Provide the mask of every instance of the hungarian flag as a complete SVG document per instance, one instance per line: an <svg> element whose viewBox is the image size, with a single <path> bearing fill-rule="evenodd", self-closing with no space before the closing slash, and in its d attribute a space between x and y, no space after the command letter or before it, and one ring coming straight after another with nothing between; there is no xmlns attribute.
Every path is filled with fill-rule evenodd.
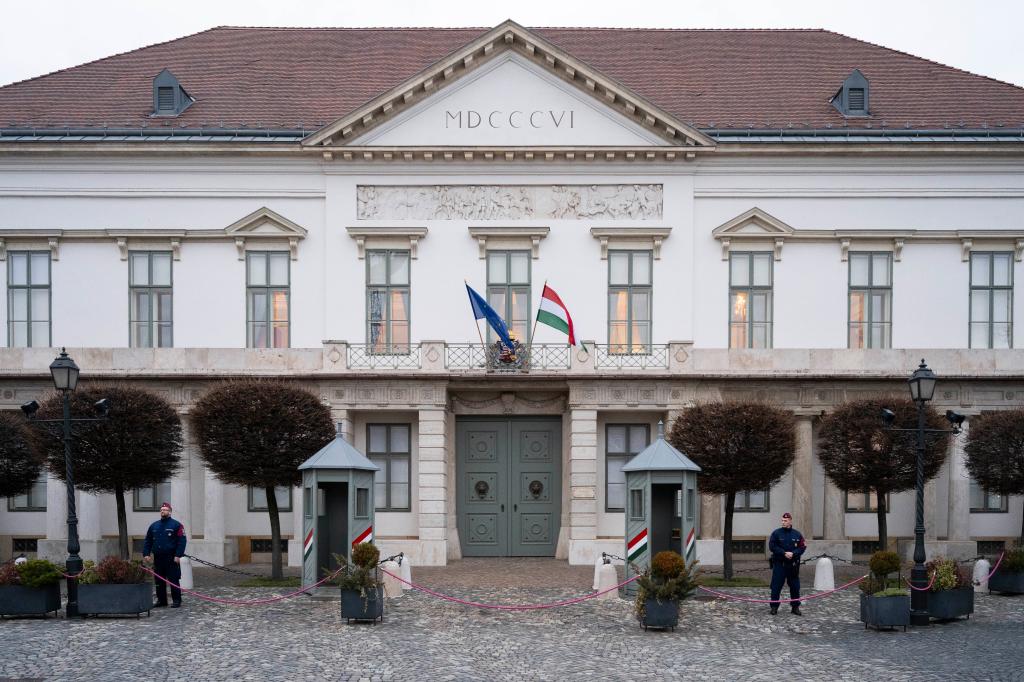
<svg viewBox="0 0 1024 682"><path fill-rule="evenodd" d="M572 320L566 307L555 291L545 284L536 320L567 334L570 346L582 345L576 337Z"/></svg>

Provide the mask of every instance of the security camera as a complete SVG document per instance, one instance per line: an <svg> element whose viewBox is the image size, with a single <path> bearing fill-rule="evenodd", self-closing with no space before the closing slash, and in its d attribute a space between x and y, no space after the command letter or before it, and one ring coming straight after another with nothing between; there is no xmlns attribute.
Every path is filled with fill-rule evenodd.
<svg viewBox="0 0 1024 682"><path fill-rule="evenodd" d="M20 408L23 412L27 418L33 418L36 412L39 410L40 406L38 402L34 400L23 404L22 404Z"/></svg>
<svg viewBox="0 0 1024 682"><path fill-rule="evenodd" d="M105 417L109 416L110 409L111 405L109 399L104 398L94 403L93 407L96 413L101 417Z"/></svg>
<svg viewBox="0 0 1024 682"><path fill-rule="evenodd" d="M886 408L882 408L881 413L883 424L887 427L891 427L894 423L896 418L896 414L891 410Z"/></svg>
<svg viewBox="0 0 1024 682"><path fill-rule="evenodd" d="M965 415L958 413L952 410L947 410L945 415L946 419L950 422L953 427L954 431L959 432L966 418Z"/></svg>

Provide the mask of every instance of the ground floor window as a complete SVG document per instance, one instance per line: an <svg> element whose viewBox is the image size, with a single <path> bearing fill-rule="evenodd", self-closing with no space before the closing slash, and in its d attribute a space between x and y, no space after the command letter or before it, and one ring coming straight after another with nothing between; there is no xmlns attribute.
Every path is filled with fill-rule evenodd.
<svg viewBox="0 0 1024 682"><path fill-rule="evenodd" d="M737 493L735 502L734 511L739 512L769 512L769 490L764 490L742 491Z"/></svg>
<svg viewBox="0 0 1024 682"><path fill-rule="evenodd" d="M847 512L877 512L878 508L877 499L877 494L872 491L859 492L845 491L845 508ZM887 495L885 501L885 506L887 511L891 511L891 496Z"/></svg>
<svg viewBox="0 0 1024 682"><path fill-rule="evenodd" d="M268 511L266 491L263 487L248 486L248 511L252 512L259 511ZM290 512L292 509L292 488L283 486L275 488L275 495L279 511L284 512Z"/></svg>
<svg viewBox="0 0 1024 682"><path fill-rule="evenodd" d="M158 511L162 503L170 500L171 492L171 488L169 480L153 486L149 486L140 488L136 488L133 492L133 511Z"/></svg>
<svg viewBox="0 0 1024 682"><path fill-rule="evenodd" d="M970 482L970 511L978 513L1004 513L1008 512L1008 501L1007 496L987 491L972 479Z"/></svg>
<svg viewBox="0 0 1024 682"><path fill-rule="evenodd" d="M8 498L8 511L46 511L46 495L47 479L45 474L40 476L30 490L26 493Z"/></svg>

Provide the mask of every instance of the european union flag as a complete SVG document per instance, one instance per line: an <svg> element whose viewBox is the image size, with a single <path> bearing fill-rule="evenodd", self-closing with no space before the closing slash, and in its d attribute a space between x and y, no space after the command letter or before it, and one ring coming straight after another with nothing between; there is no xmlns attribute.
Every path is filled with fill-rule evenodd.
<svg viewBox="0 0 1024 682"><path fill-rule="evenodd" d="M467 291L475 319L486 319L488 323L498 336L507 349L513 350L514 346L509 336L507 325L494 309L474 290L466 283Z"/></svg>

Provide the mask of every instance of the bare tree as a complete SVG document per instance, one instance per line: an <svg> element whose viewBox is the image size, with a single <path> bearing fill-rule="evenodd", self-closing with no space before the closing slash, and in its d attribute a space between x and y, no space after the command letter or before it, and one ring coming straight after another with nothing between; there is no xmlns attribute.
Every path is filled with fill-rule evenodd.
<svg viewBox="0 0 1024 682"><path fill-rule="evenodd" d="M93 384L82 386L70 395L72 415L94 417L93 404L104 397L111 403L107 420L74 424L72 452L75 486L87 492L113 494L116 502L119 536L119 552L122 559L130 558L127 529L125 494L132 489L155 485L170 478L179 467L182 447L182 435L180 419L172 405L157 393L130 386L108 386ZM50 471L62 480L66 477L64 449L60 424L50 424L41 432ZM60 419L62 415L62 396L53 393L44 400L37 415L41 419Z"/></svg>
<svg viewBox="0 0 1024 682"><path fill-rule="evenodd" d="M917 405L908 398L881 397L844 403L823 418L819 429L818 456L826 475L842 490L855 493L874 492L877 498L877 516L879 545L882 550L886 549L888 540L886 519L888 494L916 488L916 433L886 430L882 418L882 409L888 409L896 413L892 428L917 429ZM945 459L949 435L941 433L929 433L925 437L924 478L926 482L937 475ZM942 430L949 426L944 419L929 406L925 413L925 428Z"/></svg>
<svg viewBox="0 0 1024 682"><path fill-rule="evenodd" d="M27 493L39 477L43 469L44 459L38 449L39 443L35 433L31 429L22 415L0 410L0 497L10 497Z"/></svg>
<svg viewBox="0 0 1024 682"><path fill-rule="evenodd" d="M668 440L701 467L697 485L702 492L725 495L726 501L723 558L723 574L726 579L732 579L732 531L736 494L740 491L770 489L783 477L795 458L795 421L791 412L767 404L748 402L719 402L698 405L685 410L672 426Z"/></svg>
<svg viewBox="0 0 1024 682"><path fill-rule="evenodd" d="M985 413L971 418L966 447L966 467L972 478L985 490L1002 495L1024 495L1024 409ZM1024 548L1024 523L1022 523L1020 545Z"/></svg>
<svg viewBox="0 0 1024 682"><path fill-rule="evenodd" d="M218 479L229 484L259 487L265 491L272 535L272 577L283 578L280 545L281 535L279 513L275 492L276 487L297 485L301 478L297 467L306 459L330 442L334 435L330 411L315 395L295 385L276 380L242 380L223 384L205 393L190 412L201 456Z"/></svg>

